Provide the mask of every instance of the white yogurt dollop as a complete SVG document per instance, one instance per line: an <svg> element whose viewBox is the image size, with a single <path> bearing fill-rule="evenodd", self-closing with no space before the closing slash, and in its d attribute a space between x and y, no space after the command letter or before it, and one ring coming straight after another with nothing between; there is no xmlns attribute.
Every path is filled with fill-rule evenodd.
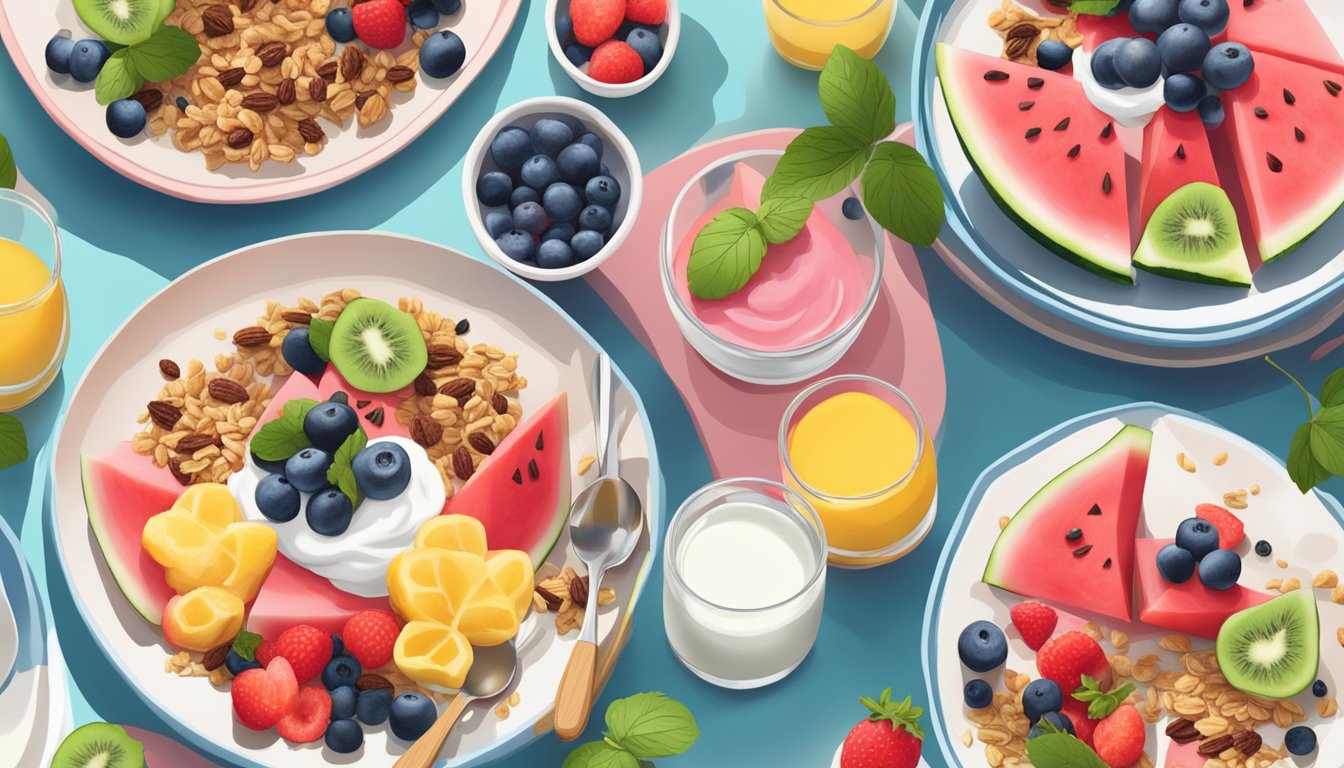
<svg viewBox="0 0 1344 768"><path fill-rule="evenodd" d="M388 595L386 573L392 559L412 546L417 531L422 523L440 514L446 500L446 493L439 473L420 446L408 438L392 436L370 441L369 445L396 443L405 449L411 464L411 480L406 490L396 498L388 500L366 499L355 512L349 528L340 536L326 536L315 532L307 524L305 512L310 494L303 494L299 515L287 522L272 521L260 512L255 500L255 489L269 473L254 464L249 452L246 466L229 479L228 486L241 507L246 519L268 524L277 531L279 552L294 562L327 579L338 589L362 597L380 597Z"/></svg>
<svg viewBox="0 0 1344 768"><path fill-rule="evenodd" d="M1093 105L1113 118L1119 125L1132 128L1139 128L1146 125L1164 104L1164 79L1160 77L1154 84L1146 88L1125 87L1115 90L1105 88L1094 79L1091 67L1091 53L1080 48L1075 50L1073 56L1074 78L1082 83L1086 96Z"/></svg>

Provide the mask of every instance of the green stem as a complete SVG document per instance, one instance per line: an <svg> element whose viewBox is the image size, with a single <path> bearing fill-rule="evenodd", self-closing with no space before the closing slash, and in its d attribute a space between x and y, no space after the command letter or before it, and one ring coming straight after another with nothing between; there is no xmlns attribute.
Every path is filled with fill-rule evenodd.
<svg viewBox="0 0 1344 768"><path fill-rule="evenodd" d="M1299 380L1290 373L1276 363L1267 355L1263 359L1273 367L1280 372L1296 385L1299 390L1303 393L1308 413L1308 421L1314 417L1314 412L1311 401L1311 396L1309 392Z"/></svg>

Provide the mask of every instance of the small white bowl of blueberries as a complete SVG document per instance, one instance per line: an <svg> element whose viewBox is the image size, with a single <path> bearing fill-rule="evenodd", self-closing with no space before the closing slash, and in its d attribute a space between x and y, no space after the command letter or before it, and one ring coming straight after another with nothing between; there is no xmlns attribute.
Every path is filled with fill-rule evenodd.
<svg viewBox="0 0 1344 768"><path fill-rule="evenodd" d="M543 97L522 101L499 113L484 127L467 152L463 176L463 194L473 233L491 259L517 275L536 281L560 281L578 277L598 267L618 249L632 229L642 199L643 179L639 159L631 142L607 116L589 104L567 97Z"/></svg>

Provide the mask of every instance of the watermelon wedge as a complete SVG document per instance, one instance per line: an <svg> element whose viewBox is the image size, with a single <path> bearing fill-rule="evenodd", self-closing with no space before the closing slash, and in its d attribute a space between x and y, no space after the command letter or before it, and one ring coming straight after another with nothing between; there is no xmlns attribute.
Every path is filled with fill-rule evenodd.
<svg viewBox="0 0 1344 768"><path fill-rule="evenodd" d="M349 617L363 610L370 609L391 610L388 598L366 598L353 595L337 588L327 579L296 564L282 555L277 555L271 571L251 606L246 628L272 640L287 628L300 624L309 624L331 634L340 634Z"/></svg>
<svg viewBox="0 0 1344 768"><path fill-rule="evenodd" d="M1135 550L1139 601L1139 620L1148 625L1212 640L1217 638L1219 629L1230 615L1271 599L1270 595L1237 585L1223 591L1207 589L1200 581L1198 575L1181 584L1173 584L1161 576L1156 564L1157 553L1165 546L1172 543L1172 539L1138 539Z"/></svg>
<svg viewBox="0 0 1344 768"><path fill-rule="evenodd" d="M1091 105L1078 81L1067 75L941 44L936 49L938 74L948 109L963 149L993 198L1004 212L1044 247L1085 269L1117 282L1132 283L1131 259L1132 249L1125 168L1126 156L1111 118Z"/></svg>
<svg viewBox="0 0 1344 768"><path fill-rule="evenodd" d="M1135 534L1141 509L1152 435L1148 429L1126 425L1102 447L1060 474L1038 491L1014 516L1001 532L988 560L982 581L1024 596L1130 621L1133 584Z"/></svg>
<svg viewBox="0 0 1344 768"><path fill-rule="evenodd" d="M1344 93L1344 75L1275 56L1257 52L1253 74L1245 85L1222 94L1226 113L1226 129L1235 154L1238 175L1249 210L1251 229L1265 264L1292 251L1324 224L1344 202Z"/></svg>
<svg viewBox="0 0 1344 768"><path fill-rule="evenodd" d="M1235 0L1228 3L1230 14L1226 29L1220 38L1245 44L1251 50L1258 66L1261 54L1272 55L1339 72L1344 70L1344 60L1305 0Z"/></svg>

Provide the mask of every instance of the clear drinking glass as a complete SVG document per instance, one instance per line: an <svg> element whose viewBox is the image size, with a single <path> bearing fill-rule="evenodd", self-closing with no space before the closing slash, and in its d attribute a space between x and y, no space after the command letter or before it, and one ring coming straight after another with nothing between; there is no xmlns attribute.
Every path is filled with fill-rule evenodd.
<svg viewBox="0 0 1344 768"><path fill-rule="evenodd" d="M768 33L776 51L788 62L802 68L817 70L822 68L836 45L842 44L866 58L875 56L887 39L895 16L896 0L762 0Z"/></svg>
<svg viewBox="0 0 1344 768"><path fill-rule="evenodd" d="M58 375L68 343L70 321L65 291L61 278L61 244L54 216L43 204L15 191L0 189L0 290L0 412L15 410L37 398Z"/></svg>

